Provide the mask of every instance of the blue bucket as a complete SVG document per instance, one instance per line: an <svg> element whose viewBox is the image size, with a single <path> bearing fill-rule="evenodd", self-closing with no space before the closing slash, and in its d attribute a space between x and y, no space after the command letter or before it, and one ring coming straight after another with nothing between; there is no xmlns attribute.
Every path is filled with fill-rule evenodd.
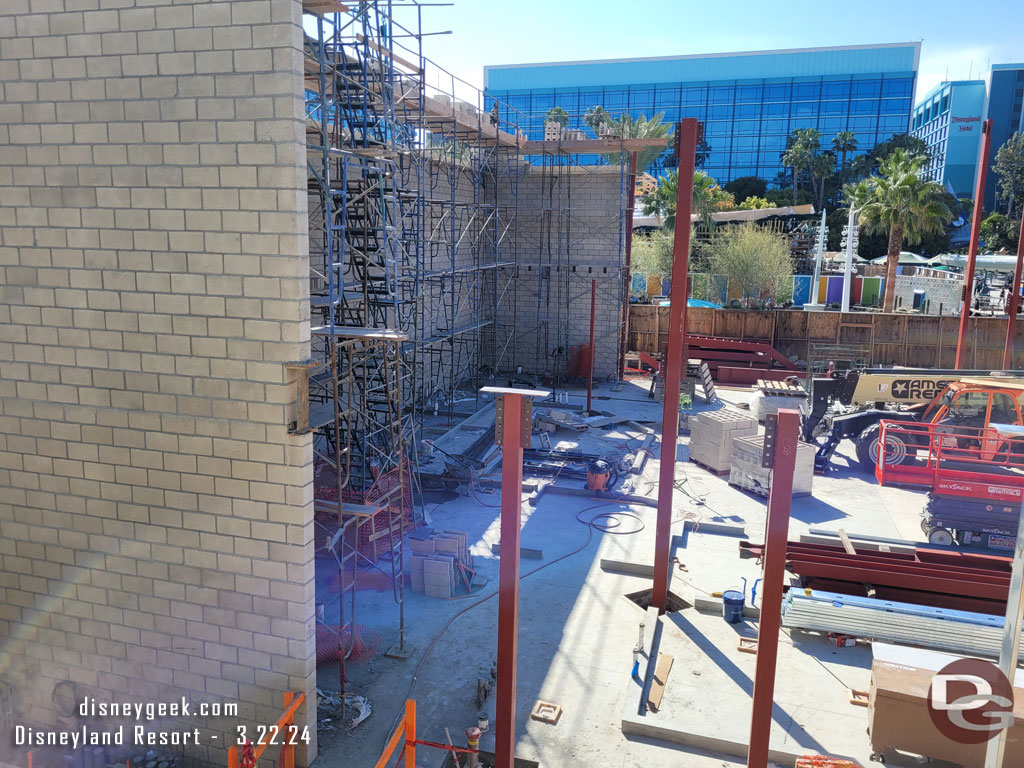
<svg viewBox="0 0 1024 768"><path fill-rule="evenodd" d="M742 592L735 590L729 590L724 592L722 596L723 604L723 617L727 623L736 624L743 622L743 613L745 601L745 597Z"/></svg>

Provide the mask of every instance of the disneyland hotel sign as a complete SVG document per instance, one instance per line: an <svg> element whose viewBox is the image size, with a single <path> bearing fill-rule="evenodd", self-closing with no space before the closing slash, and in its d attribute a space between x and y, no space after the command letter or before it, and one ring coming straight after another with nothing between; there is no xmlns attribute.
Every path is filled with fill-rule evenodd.
<svg viewBox="0 0 1024 768"><path fill-rule="evenodd" d="M980 116L973 116L963 117L953 116L951 119L952 123L959 126L959 132L973 132L974 128L974 123L980 123Z"/></svg>

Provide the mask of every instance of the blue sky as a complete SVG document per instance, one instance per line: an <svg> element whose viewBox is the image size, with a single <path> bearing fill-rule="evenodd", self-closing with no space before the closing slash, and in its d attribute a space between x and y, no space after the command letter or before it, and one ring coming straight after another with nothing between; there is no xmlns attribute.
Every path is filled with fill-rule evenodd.
<svg viewBox="0 0 1024 768"><path fill-rule="evenodd" d="M689 54L768 49L914 41L922 41L918 96L943 79L982 78L990 63L1024 62L1024 3L1019 0L988 0L981 2L938 0L858 0L854 2L787 0L773 3L738 0L699 3L680 0L515 0L457 0L452 7L424 7L424 31L451 30L452 34L425 38L426 55L451 72L482 87L482 65L565 60Z"/></svg>

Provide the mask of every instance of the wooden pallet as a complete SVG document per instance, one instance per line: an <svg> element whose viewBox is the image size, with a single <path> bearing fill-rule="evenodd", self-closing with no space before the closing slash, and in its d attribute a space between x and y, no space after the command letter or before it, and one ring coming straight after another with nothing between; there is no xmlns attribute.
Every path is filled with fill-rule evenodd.
<svg viewBox="0 0 1024 768"><path fill-rule="evenodd" d="M708 472L720 477L728 476L730 472L730 469L717 470L690 456L689 461L696 464Z"/></svg>
<svg viewBox="0 0 1024 768"><path fill-rule="evenodd" d="M807 392L801 385L785 381L778 381L758 379L755 386L759 390L766 395L777 396L787 396L803 398L807 398Z"/></svg>
<svg viewBox="0 0 1024 768"><path fill-rule="evenodd" d="M718 399L711 373L710 368L707 363L701 361L698 368L698 378L703 387L705 402L709 404L714 403Z"/></svg>

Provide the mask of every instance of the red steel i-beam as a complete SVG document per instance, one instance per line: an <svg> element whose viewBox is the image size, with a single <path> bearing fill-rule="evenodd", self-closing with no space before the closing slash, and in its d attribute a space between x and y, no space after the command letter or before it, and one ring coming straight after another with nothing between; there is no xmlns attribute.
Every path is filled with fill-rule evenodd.
<svg viewBox="0 0 1024 768"><path fill-rule="evenodd" d="M970 237L964 287L954 368L962 369L964 361L964 348L973 297L973 289L981 222L983 212L985 188L991 140L992 120L987 118L982 124L982 136L977 175Z"/></svg>
<svg viewBox="0 0 1024 768"><path fill-rule="evenodd" d="M763 571L762 599L760 613L750 735L747 759L747 768L767 768L773 707L774 692L789 525L795 463L799 435L800 415L795 409L779 409L775 425L774 454L769 491Z"/></svg>
<svg viewBox="0 0 1024 768"><path fill-rule="evenodd" d="M678 167L677 190L670 300L668 345L666 357L664 397L652 598L651 605L656 606L660 613L665 613L670 569L672 502L674 489L679 415L679 398L683 360L683 345L686 332L686 307L688 299L688 257L690 242L690 225L696 148L699 130L698 119L688 118L677 124L677 147Z"/></svg>
<svg viewBox="0 0 1024 768"><path fill-rule="evenodd" d="M629 312L631 289L631 251L634 216L637 163L637 152L633 151L631 155L626 223L625 244L625 291L624 289L620 345L618 363L618 378L621 380L625 378L625 358L628 345Z"/></svg>
<svg viewBox="0 0 1024 768"><path fill-rule="evenodd" d="M592 414L592 396L594 372L595 360L595 335L596 313L596 289L597 283L596 279L592 279L591 286L590 320L589 339L589 362L586 411L588 416Z"/></svg>
<svg viewBox="0 0 1024 768"><path fill-rule="evenodd" d="M495 437L502 450L502 465L500 515L500 548L496 700L495 745L495 768L514 768L517 660L521 507L522 497L523 451L532 441L532 397L545 398L551 393L540 390L526 390L484 386L480 391L497 395L496 433Z"/></svg>
<svg viewBox="0 0 1024 768"><path fill-rule="evenodd" d="M1024 206L1022 208L1017 251L1017 262L1009 297L1008 318L1002 366L1004 370L1013 370L1013 350L1016 333L1016 320L1019 304L1022 274L1024 270Z"/></svg>

